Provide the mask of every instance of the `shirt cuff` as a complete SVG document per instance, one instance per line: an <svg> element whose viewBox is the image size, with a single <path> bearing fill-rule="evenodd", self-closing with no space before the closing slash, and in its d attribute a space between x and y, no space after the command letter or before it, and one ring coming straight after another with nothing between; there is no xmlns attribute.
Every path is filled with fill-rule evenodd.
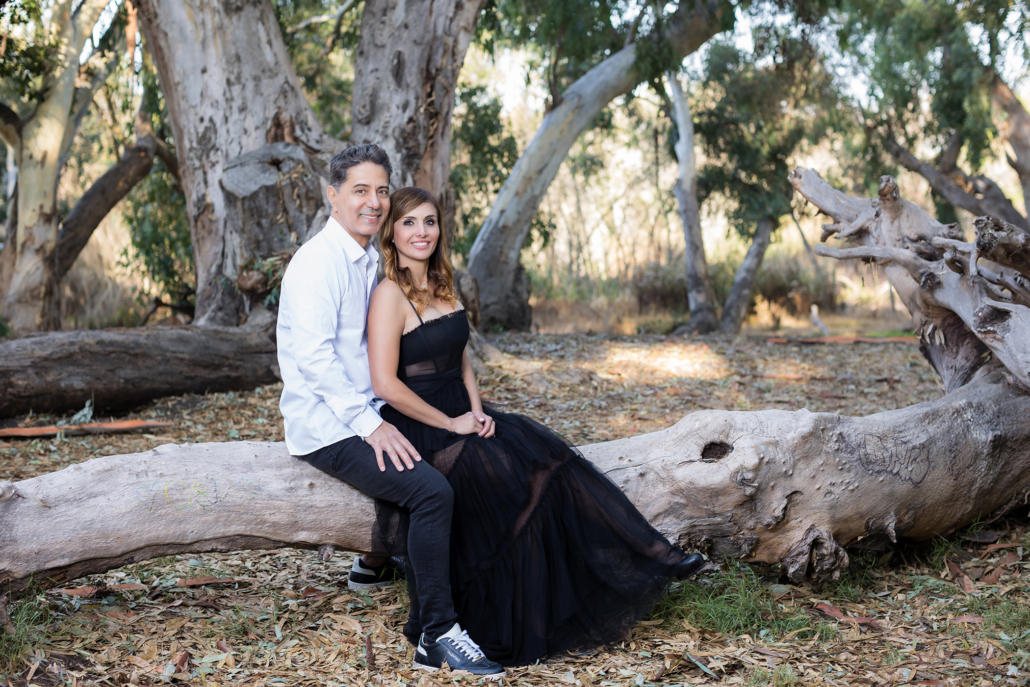
<svg viewBox="0 0 1030 687"><path fill-rule="evenodd" d="M379 414L370 407L366 407L350 424L351 429L359 436L366 438L377 429L381 425L383 421Z"/></svg>

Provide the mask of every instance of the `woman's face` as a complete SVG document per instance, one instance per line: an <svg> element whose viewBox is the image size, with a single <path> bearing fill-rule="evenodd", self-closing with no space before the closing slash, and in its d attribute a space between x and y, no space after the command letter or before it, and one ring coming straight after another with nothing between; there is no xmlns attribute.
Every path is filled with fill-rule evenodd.
<svg viewBox="0 0 1030 687"><path fill-rule="evenodd" d="M429 259L436 247L440 235L439 222L434 205L430 203L424 203L398 219L394 224L394 234L393 241L400 256L403 265L403 258L418 261L425 261Z"/></svg>

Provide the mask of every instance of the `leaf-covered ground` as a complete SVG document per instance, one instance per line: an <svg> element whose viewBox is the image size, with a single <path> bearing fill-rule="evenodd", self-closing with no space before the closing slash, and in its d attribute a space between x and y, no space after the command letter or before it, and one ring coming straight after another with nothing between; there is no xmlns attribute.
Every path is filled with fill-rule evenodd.
<svg viewBox="0 0 1030 687"><path fill-rule="evenodd" d="M506 685L643 685L647 684L836 685L957 685L1026 684L1030 663L1030 563L1023 561L1030 535L1019 518L929 544L853 553L853 566L840 581L820 587L784 585L778 570L726 563L698 580L676 585L654 613L620 645L510 671ZM403 588L356 595L345 588L349 554L321 564L311 552L286 550L164 558L80 580L76 590L23 596L11 608L18 635L0 638L0 672L11 685L190 683L212 685L468 685L474 680L437 673L430 677L410 670L412 651L399 632L407 611ZM581 444L663 429L695 409L807 409L862 415L936 398L942 393L915 344L779 345L758 338L741 340L595 336L503 334L491 339L502 350L532 364L518 374L498 365L480 380L486 397L502 409L529 414ZM0 443L0 479L23 479L97 456L143 451L165 442L283 439L275 386L256 391L165 399L124 417L172 422L157 434L74 437ZM19 417L20 424L52 424L62 417ZM1 663L16 653L17 645L27 647L14 667Z"/></svg>

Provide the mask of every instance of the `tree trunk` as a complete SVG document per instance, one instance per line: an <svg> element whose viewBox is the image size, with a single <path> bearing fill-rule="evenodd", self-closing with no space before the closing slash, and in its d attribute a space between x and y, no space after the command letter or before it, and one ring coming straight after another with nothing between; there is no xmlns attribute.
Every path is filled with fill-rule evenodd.
<svg viewBox="0 0 1030 687"><path fill-rule="evenodd" d="M326 135L305 98L286 50L271 0L244 0L232 3L212 3L195 0L140 0L138 7L140 26L154 59L170 116L191 228L197 274L196 324L234 326L245 319L249 302L234 286L240 268L248 259L268 257L249 253L248 246L264 244L269 237L251 235L270 230L268 223L253 227L240 223L239 198L228 194L222 180L232 161L275 142L291 143L315 158L304 163L307 169L319 168L344 145ZM322 198L325 185L314 175L304 195ZM271 222L276 230L287 224Z"/></svg>
<svg viewBox="0 0 1030 687"><path fill-rule="evenodd" d="M23 122L5 105L0 135L13 151L18 166L17 201L18 210L12 246L5 242L5 252L11 251L0 264L5 272L0 282L0 314L16 332L60 329L57 295L57 263L54 253L58 237L57 186L65 155L77 125L72 112L76 97L76 79L79 74L79 57L104 6L103 0L87 0L73 10L73 0L62 0L53 7L48 32L60 46L53 67L44 84L45 95L30 117Z"/></svg>
<svg viewBox="0 0 1030 687"><path fill-rule="evenodd" d="M1005 113L1005 122L1000 128L1003 136L1010 144L1013 154L1007 156L1008 163L1016 171L1021 183L1025 212L1030 213L1030 115L1019 99L999 75L995 73L991 85L992 104L994 108Z"/></svg>
<svg viewBox="0 0 1030 687"><path fill-rule="evenodd" d="M393 187L418 186L430 191L443 203L446 216L452 216L453 197L449 189L451 121L456 85L484 0L373 0L366 0L356 58L352 123L352 140L356 143L377 143L389 154L394 173L391 180Z"/></svg>
<svg viewBox="0 0 1030 687"><path fill-rule="evenodd" d="M679 135L675 148L680 172L674 187L684 232L685 244L686 282L690 320L682 329L688 333L707 334L719 328L715 295L709 278L697 197L697 178L695 161L694 132L692 117L686 98L677 76L668 71L666 77L673 94L673 105L675 121Z"/></svg>
<svg viewBox="0 0 1030 687"><path fill-rule="evenodd" d="M978 241L966 244L951 225L943 225L900 197L895 179L883 176L878 199L852 198L833 189L813 171L797 169L789 177L796 190L835 220L823 232L858 245L839 250L820 246L820 253L888 262L887 276L914 316L924 352L941 375L948 393L938 400L856 419L806 411L700 411L661 432L583 447L581 451L611 477L655 526L677 543L755 562L781 562L792 580L829 578L848 566L847 545L868 537L926 539L951 532L973 521L989 522L1030 497L1030 361L1024 353L1030 339L1030 301L1016 275L1030 275L1030 244L1016 228L986 217L977 222ZM371 499L287 454L282 444L246 443L164 446L143 454L101 458L17 483L0 483L0 585L17 591L33 579L55 585L80 576L168 554L288 546L312 548L324 545L366 552L375 514ZM981 253L995 264L976 266Z"/></svg>
<svg viewBox="0 0 1030 687"><path fill-rule="evenodd" d="M108 413L137 406L160 396L246 389L278 381L272 366L277 365L273 320L255 317L250 325L238 328L152 327L36 334L0 343L0 417L11 417L27 413L58 412L81 409L87 400L92 399L98 412Z"/></svg>
<svg viewBox="0 0 1030 687"><path fill-rule="evenodd" d="M776 226L776 221L769 217L763 217L758 222L754 237L742 263L737 270L731 289L724 306L721 318L721 328L724 333L735 335L739 333L751 304L755 280L764 258L765 253L770 243L772 234Z"/></svg>
<svg viewBox="0 0 1030 687"><path fill-rule="evenodd" d="M470 251L468 269L480 285L483 323L488 326L498 324L509 328L528 329L531 322L528 303L528 291L523 298L518 287L520 254L541 202L562 163L575 141L613 99L628 92L639 83L640 77L635 69L636 47L634 43L599 63L562 93L560 101L545 116L541 125L500 191ZM719 32L725 15L734 11L730 6L716 0L697 4L692 12L679 11L669 27L668 40L679 57L690 54Z"/></svg>
<svg viewBox="0 0 1030 687"><path fill-rule="evenodd" d="M870 535L924 539L946 533L1021 500L1030 483L1030 400L994 372L939 400L863 418L773 410L753 412L703 411L689 415L671 428L643 436L581 447L582 452L614 480L655 527L678 544L752 562L783 563L792 579L831 577L849 564L843 546ZM99 458L24 481L0 485L0 587L22 589L30 579L53 584L160 556L183 553L332 545L341 550L368 551L375 514L372 499L290 455L281 443L238 442L159 447L147 453Z"/></svg>

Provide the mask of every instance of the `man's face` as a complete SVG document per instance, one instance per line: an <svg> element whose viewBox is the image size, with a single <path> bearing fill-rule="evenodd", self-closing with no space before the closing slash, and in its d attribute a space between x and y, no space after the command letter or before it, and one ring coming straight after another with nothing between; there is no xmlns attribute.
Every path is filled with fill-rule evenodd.
<svg viewBox="0 0 1030 687"><path fill-rule="evenodd" d="M367 246L370 239L382 228L390 209L388 177L385 170L377 164L370 162L364 162L349 169L347 179L338 190L331 186L327 187L327 197L333 209L332 216L362 247Z"/></svg>

